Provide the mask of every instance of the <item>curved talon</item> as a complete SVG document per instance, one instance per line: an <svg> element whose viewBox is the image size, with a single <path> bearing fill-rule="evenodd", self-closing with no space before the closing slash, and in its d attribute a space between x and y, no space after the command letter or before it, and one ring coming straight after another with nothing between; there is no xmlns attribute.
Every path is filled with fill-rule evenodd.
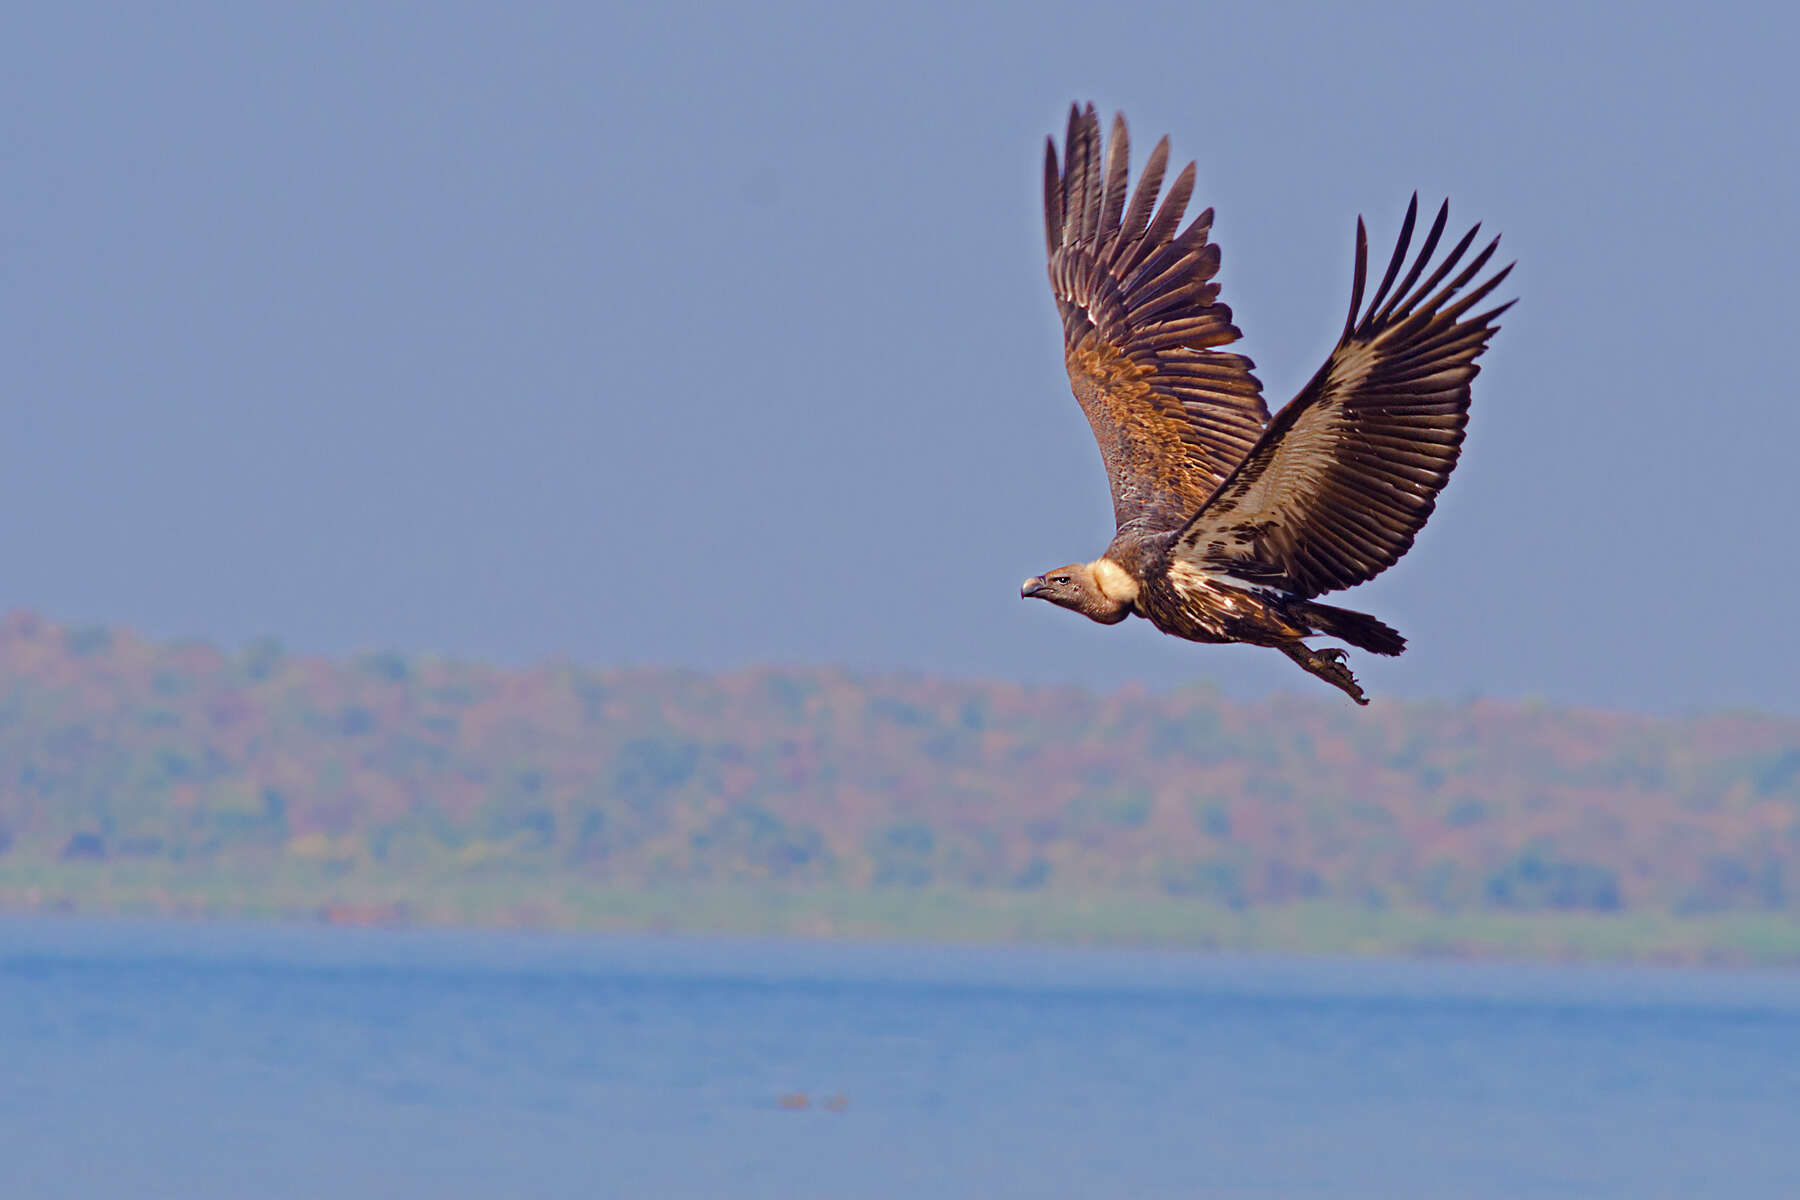
<svg viewBox="0 0 1800 1200"><path fill-rule="evenodd" d="M1346 663L1347 655L1342 649L1330 648L1313 651L1298 640L1278 647L1305 670L1340 689L1359 705L1369 704L1366 696Z"/></svg>

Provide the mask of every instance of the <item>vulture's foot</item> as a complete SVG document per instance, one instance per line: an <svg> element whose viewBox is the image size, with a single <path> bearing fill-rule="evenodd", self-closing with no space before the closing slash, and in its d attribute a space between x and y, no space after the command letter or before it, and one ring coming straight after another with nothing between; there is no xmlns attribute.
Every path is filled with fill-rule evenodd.
<svg viewBox="0 0 1800 1200"><path fill-rule="evenodd" d="M1342 649L1328 648L1314 651L1298 641L1279 645L1282 651L1305 670L1345 692L1351 699L1360 705L1368 705L1368 700L1346 662L1347 655Z"/></svg>

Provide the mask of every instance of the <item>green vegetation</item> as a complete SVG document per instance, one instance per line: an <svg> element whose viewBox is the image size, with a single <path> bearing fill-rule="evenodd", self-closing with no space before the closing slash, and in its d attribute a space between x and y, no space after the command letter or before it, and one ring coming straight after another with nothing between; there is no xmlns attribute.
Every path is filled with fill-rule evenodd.
<svg viewBox="0 0 1800 1200"><path fill-rule="evenodd" d="M816 935L1163 944L1257 949L1800 962L1800 720L1735 713L1678 720L1500 703L1343 705L1328 698L1230 704L1209 690L1090 692L824 670L763 669L710 677L679 671L591 671L560 663L519 671L385 652L338 663L287 654L269 640L230 654L200 643L152 644L121 630L61 628L25 612L0 621L0 907Z"/></svg>

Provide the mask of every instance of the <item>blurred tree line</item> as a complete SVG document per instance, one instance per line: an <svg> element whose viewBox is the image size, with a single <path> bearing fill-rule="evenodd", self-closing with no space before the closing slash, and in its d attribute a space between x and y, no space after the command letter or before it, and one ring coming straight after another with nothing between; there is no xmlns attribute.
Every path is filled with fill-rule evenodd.
<svg viewBox="0 0 1800 1200"><path fill-rule="evenodd" d="M1800 720L1742 713L1671 719L1513 703L1345 705L1330 697L1229 704L1211 690L1093 692L818 669L761 669L714 676L674 670L589 670L561 663L511 671L434 657L376 653L341 662L288 655L267 639L230 653L203 643L155 644L118 630L63 628L24 611L0 621L0 858L260 862L291 856L364 872L495 866L578 873L615 883L771 881L870 888L1139 889L1245 906L1314 898L1445 911L1783 910L1800 908Z"/></svg>

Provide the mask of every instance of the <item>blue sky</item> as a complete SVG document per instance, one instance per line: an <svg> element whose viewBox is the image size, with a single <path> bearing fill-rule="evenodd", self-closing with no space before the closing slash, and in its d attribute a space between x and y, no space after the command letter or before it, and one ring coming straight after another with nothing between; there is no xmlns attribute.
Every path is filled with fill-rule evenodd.
<svg viewBox="0 0 1800 1200"><path fill-rule="evenodd" d="M1358 212L1382 255L1412 191L1503 234L1517 296L1477 384L1470 443L1437 515L1397 569L1338 600L1377 613L1412 639L1404 658L1357 663L1374 695L1522 697L1667 711L1747 704L1795 712L1800 654L1787 627L1800 589L1800 416L1789 369L1800 267L1800 88L1788 57L1800 34L1792 15L1743 7L1124 5L665 7L393 5L35 7L15 15L0 54L0 341L9 419L0 447L0 606L234 643L268 633L303 651L390 647L499 659L728 665L799 661L1110 686L1214 681L1235 693L1328 693L1275 653L1182 645L1136 622L1108 630L1016 596L1021 576L1099 552L1112 532L1098 456L1064 381L1038 226L1041 142L1076 98L1128 113L1140 157L1162 132L1199 165L1199 201L1216 207L1223 286L1276 407L1322 362L1343 319Z"/></svg>

